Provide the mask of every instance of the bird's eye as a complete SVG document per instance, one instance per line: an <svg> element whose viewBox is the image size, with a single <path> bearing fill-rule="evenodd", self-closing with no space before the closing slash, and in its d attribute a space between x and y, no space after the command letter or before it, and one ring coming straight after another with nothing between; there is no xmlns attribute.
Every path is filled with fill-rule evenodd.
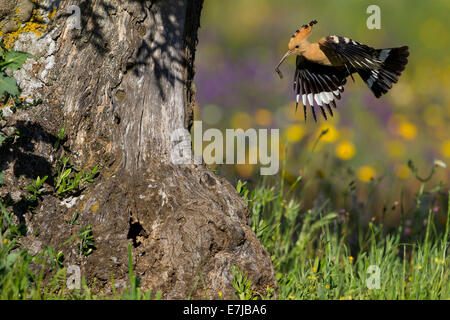
<svg viewBox="0 0 450 320"><path fill-rule="evenodd" d="M294 47L298 49L299 47L299 46L298 44L297 46Z"/></svg>

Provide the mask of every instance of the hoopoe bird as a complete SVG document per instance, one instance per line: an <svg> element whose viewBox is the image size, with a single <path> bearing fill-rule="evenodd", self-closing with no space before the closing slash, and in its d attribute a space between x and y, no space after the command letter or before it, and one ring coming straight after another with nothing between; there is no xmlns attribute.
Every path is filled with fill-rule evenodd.
<svg viewBox="0 0 450 320"><path fill-rule="evenodd" d="M307 25L303 25L290 39L287 52L283 57L275 70L282 79L283 77L279 67L290 55L296 55L296 68L294 78L294 90L296 94L296 111L301 100L303 105L305 121L307 114L307 104L311 108L314 119L317 123L315 106L319 108L323 116L327 121L326 109L332 117L334 108L336 108L336 100L340 99L348 76L354 81L353 74L358 73L377 99L389 91L392 87L393 83L397 83L398 79L408 62L409 50L408 46L384 49L375 49L345 37L337 36L329 36L321 38L318 42L312 44L308 41L313 25L317 24L316 19Z"/></svg>

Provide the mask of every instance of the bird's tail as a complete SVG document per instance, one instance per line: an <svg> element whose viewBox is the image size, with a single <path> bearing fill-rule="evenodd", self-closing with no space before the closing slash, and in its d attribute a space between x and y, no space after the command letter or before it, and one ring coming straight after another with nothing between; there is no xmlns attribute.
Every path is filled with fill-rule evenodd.
<svg viewBox="0 0 450 320"><path fill-rule="evenodd" d="M375 57L383 63L378 67L370 70L366 69L357 70L359 74L377 98L388 92L392 88L392 84L397 82L399 77L404 70L408 61L409 49L406 45L402 47L376 50Z"/></svg>

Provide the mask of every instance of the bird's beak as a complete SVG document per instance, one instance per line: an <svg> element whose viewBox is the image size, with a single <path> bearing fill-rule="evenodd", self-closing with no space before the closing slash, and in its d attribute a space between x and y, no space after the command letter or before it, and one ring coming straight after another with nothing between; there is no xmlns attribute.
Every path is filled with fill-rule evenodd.
<svg viewBox="0 0 450 320"><path fill-rule="evenodd" d="M282 58L277 66L275 70L278 74L280 77L281 80L283 77L283 75L279 68L282 63L291 55L295 52L292 50L288 50L288 51Z"/></svg>

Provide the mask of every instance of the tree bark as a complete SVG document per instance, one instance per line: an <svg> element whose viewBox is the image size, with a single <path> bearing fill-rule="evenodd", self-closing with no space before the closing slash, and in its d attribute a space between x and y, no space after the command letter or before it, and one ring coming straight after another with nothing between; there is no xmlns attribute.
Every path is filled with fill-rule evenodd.
<svg viewBox="0 0 450 320"><path fill-rule="evenodd" d="M89 284L95 280L99 290L110 290L111 274L117 287L128 286L127 244L132 241L134 268L144 290L161 291L165 299L214 298L221 292L225 298L233 298L231 266L239 266L252 282L253 289L263 294L268 286L277 288L270 257L249 227L250 213L232 185L202 165L173 165L170 159L174 145L170 136L174 130L191 127L195 94L193 79L195 73L194 62L202 0L118 1L80 1L81 29L74 29L66 10L74 2L62 0L54 19L49 22L49 33L38 40L31 34L22 35L15 48L38 55L40 61L29 61L23 69L14 73L23 92L43 99L43 104L26 112L9 115L8 125L28 131L28 141L15 141L8 153L1 155L0 164L4 168L7 191L18 194L23 184L17 182L20 175L28 181L42 175L55 176L56 161L63 152L69 155L72 163L81 168L100 167L100 177L80 194L61 200L52 193L54 181L50 178L46 187L47 193L34 211L23 216L29 232L22 243L35 254L48 245L63 249L65 258L63 266L78 265ZM81 225L92 225L96 250L88 256L77 255L75 240L61 247L63 242L80 231ZM63 151L53 150L54 136L64 125L67 135ZM67 224L75 212L79 212L78 225Z"/></svg>

